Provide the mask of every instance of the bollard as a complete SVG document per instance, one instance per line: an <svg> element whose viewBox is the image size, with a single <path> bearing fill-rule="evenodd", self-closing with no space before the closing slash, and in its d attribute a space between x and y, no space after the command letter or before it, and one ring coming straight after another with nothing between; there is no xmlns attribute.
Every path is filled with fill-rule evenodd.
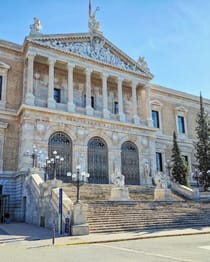
<svg viewBox="0 0 210 262"><path fill-rule="evenodd" d="M53 227L52 230L52 245L56 244L55 243L55 227Z"/></svg>

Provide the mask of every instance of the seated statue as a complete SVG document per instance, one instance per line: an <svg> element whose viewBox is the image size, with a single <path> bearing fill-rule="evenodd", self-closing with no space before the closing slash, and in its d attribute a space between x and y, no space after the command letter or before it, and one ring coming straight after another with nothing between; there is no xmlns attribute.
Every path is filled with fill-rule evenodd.
<svg viewBox="0 0 210 262"><path fill-rule="evenodd" d="M118 170L120 169L116 169L113 175L112 176L112 181L115 186L121 188L123 188L125 184L125 176L121 174L122 173Z"/></svg>
<svg viewBox="0 0 210 262"><path fill-rule="evenodd" d="M42 30L42 25L39 19L35 17L34 18L34 24L30 25L30 35L40 34L41 30Z"/></svg>
<svg viewBox="0 0 210 262"><path fill-rule="evenodd" d="M158 172L154 177L154 181L157 188L162 189L167 189L168 187L168 183L166 175L162 172Z"/></svg>

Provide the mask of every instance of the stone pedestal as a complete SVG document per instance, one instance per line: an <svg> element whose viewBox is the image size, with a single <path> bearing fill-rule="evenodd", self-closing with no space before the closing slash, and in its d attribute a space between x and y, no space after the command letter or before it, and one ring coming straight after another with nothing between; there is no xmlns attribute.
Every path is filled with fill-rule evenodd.
<svg viewBox="0 0 210 262"><path fill-rule="evenodd" d="M73 212L73 223L71 227L71 233L73 236L82 235L88 235L89 233L89 228L87 222L87 212L88 206L87 204L77 203L74 205Z"/></svg>
<svg viewBox="0 0 210 262"><path fill-rule="evenodd" d="M167 188L164 189L160 188L155 188L154 195L154 200L157 201L172 201L172 197L171 190Z"/></svg>
<svg viewBox="0 0 210 262"><path fill-rule="evenodd" d="M89 228L88 224L82 224L80 225L72 225L71 228L71 235L73 236L88 235L89 233Z"/></svg>
<svg viewBox="0 0 210 262"><path fill-rule="evenodd" d="M27 93L25 99L25 103L29 105L34 105L34 101L35 99L33 94L31 93Z"/></svg>
<svg viewBox="0 0 210 262"><path fill-rule="evenodd" d="M126 201L130 200L128 188L126 187L113 187L111 191L111 195L110 200L119 201Z"/></svg>
<svg viewBox="0 0 210 262"><path fill-rule="evenodd" d="M56 103L54 99L53 98L49 98L48 101L48 108L52 109L56 109Z"/></svg>

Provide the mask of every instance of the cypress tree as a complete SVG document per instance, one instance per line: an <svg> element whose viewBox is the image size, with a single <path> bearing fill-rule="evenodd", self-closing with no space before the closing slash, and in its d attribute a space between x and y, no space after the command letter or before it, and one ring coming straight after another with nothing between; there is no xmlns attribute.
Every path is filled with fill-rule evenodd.
<svg viewBox="0 0 210 262"><path fill-rule="evenodd" d="M195 131L197 140L195 144L195 148L196 152L195 155L197 162L197 167L200 171L199 182L203 187L205 192L206 190L207 192L209 185L210 187L210 177L208 174L208 170L210 170L210 128L208 122L208 116L207 111L206 113L204 109L202 96L200 93L200 111L198 112L196 121L197 125Z"/></svg>
<svg viewBox="0 0 210 262"><path fill-rule="evenodd" d="M180 151L177 140L176 134L174 131L173 136L173 140L172 157L173 166L172 169L172 177L174 181L182 185L188 186L187 178L188 176L188 171L187 166L184 159L183 158Z"/></svg>

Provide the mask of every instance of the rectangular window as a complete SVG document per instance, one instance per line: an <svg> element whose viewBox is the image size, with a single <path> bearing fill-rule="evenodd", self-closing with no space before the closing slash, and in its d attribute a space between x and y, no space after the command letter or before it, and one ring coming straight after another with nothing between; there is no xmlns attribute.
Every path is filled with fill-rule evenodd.
<svg viewBox="0 0 210 262"><path fill-rule="evenodd" d="M153 127L158 128L160 128L159 119L159 112L158 111L152 110L152 117L153 123Z"/></svg>
<svg viewBox="0 0 210 262"><path fill-rule="evenodd" d="M91 107L94 108L95 108L95 105L94 96L91 96Z"/></svg>
<svg viewBox="0 0 210 262"><path fill-rule="evenodd" d="M162 154L158 152L156 152L156 170L162 172L163 171L162 158Z"/></svg>
<svg viewBox="0 0 210 262"><path fill-rule="evenodd" d="M118 102L116 100L114 103L114 114L118 114L119 110L118 106Z"/></svg>
<svg viewBox="0 0 210 262"><path fill-rule="evenodd" d="M183 158L186 163L188 164L188 156L184 155L182 155Z"/></svg>
<svg viewBox="0 0 210 262"><path fill-rule="evenodd" d="M54 98L56 102L56 103L60 103L61 101L61 90L56 88L54 88Z"/></svg>
<svg viewBox="0 0 210 262"><path fill-rule="evenodd" d="M4 77L0 76L0 100L2 100L2 92L3 82L3 78Z"/></svg>
<svg viewBox="0 0 210 262"><path fill-rule="evenodd" d="M182 116L178 116L178 129L179 133L180 133L184 134L185 132L185 128L184 117Z"/></svg>

